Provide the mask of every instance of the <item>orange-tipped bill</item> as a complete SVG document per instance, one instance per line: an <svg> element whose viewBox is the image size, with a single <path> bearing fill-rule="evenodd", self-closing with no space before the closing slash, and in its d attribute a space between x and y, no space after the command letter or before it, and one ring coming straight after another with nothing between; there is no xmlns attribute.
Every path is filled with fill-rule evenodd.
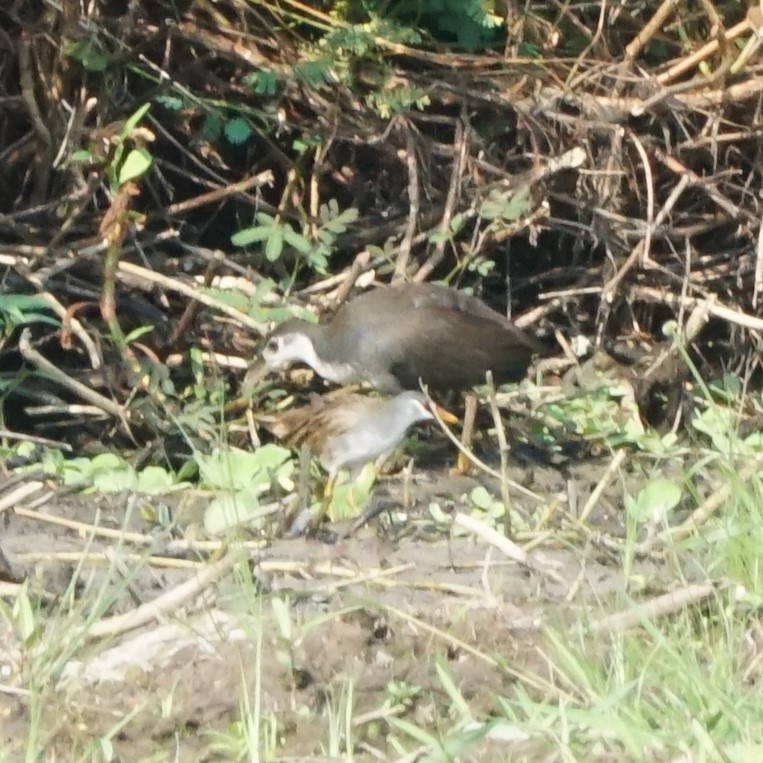
<svg viewBox="0 0 763 763"><path fill-rule="evenodd" d="M446 423L451 424L455 424L459 421L458 417L448 411L442 407L431 401L430 405L433 410L440 419Z"/></svg>

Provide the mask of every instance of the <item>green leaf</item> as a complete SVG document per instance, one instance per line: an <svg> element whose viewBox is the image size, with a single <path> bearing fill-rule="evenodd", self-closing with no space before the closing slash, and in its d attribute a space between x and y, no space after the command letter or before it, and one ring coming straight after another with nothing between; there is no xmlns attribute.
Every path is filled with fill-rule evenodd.
<svg viewBox="0 0 763 763"><path fill-rule="evenodd" d="M682 496L681 489L674 483L661 477L652 480L640 490L635 499L626 495L625 505L628 512L636 522L641 523L651 520L660 519L677 506Z"/></svg>
<svg viewBox="0 0 763 763"><path fill-rule="evenodd" d="M162 495L172 491L176 484L174 475L163 468L158 466L148 466L141 471L137 476L136 490L141 493L145 493L155 495Z"/></svg>
<svg viewBox="0 0 763 763"><path fill-rule="evenodd" d="M18 592L12 610L12 619L15 631L25 645L29 645L32 641L37 629L37 625L35 619L35 612L28 594L26 582Z"/></svg>
<svg viewBox="0 0 763 763"><path fill-rule="evenodd" d="M93 155L91 151L84 149L80 149L75 151L71 154L69 158L70 162L79 164L90 163L93 159Z"/></svg>
<svg viewBox="0 0 763 763"><path fill-rule="evenodd" d="M283 228L279 226L273 228L265 246L265 256L269 261L273 262L280 258L283 250L283 242L284 238L283 233Z"/></svg>
<svg viewBox="0 0 763 763"><path fill-rule="evenodd" d="M99 492L109 493L131 491L135 490L137 486L137 475L135 471L131 466L125 465L122 469L111 471L98 472L93 475L92 484Z"/></svg>
<svg viewBox="0 0 763 763"><path fill-rule="evenodd" d="M470 498L471 502L478 508L487 511L491 508L494 501L493 497L492 497L484 486L478 486L471 491Z"/></svg>
<svg viewBox="0 0 763 763"><path fill-rule="evenodd" d="M332 62L328 58L298 63L294 65L292 70L296 79L306 84L312 88L318 88L326 85L333 79L331 76L331 68Z"/></svg>
<svg viewBox="0 0 763 763"><path fill-rule="evenodd" d="M74 43L70 43L64 46L64 54L80 63L84 69L93 72L103 72L107 67L109 62L109 58L107 54L89 40L83 40Z"/></svg>
<svg viewBox="0 0 763 763"><path fill-rule="evenodd" d="M31 295L16 293L10 293L6 294L0 294L0 310L18 310L20 313L28 310L51 310L50 306L46 301L39 297Z"/></svg>
<svg viewBox="0 0 763 763"><path fill-rule="evenodd" d="M152 325L139 327L128 333L125 338L125 342L129 344L134 341L147 334L151 333L156 328Z"/></svg>
<svg viewBox="0 0 763 763"><path fill-rule="evenodd" d="M221 135L223 128L223 121L219 113L215 111L208 111L203 122L199 132L199 136L202 140L213 141L217 140Z"/></svg>
<svg viewBox="0 0 763 763"><path fill-rule="evenodd" d="M216 451L209 455L199 453L194 456L198 465L202 483L207 487L240 490L251 487L264 491L270 486L272 473L279 474L282 467L286 466L286 472L290 473L294 466L290 458L290 451L272 443L261 447L252 452L234 448L224 451Z"/></svg>
<svg viewBox="0 0 763 763"><path fill-rule="evenodd" d="M227 122L224 129L224 133L227 140L234 145L240 145L247 141L251 136L253 132L249 124L244 118L238 117Z"/></svg>
<svg viewBox="0 0 763 763"><path fill-rule="evenodd" d="M244 247L256 242L260 242L268 239L271 235L273 230L273 226L258 226L239 231L231 236L231 241L233 245Z"/></svg>
<svg viewBox="0 0 763 763"><path fill-rule="evenodd" d="M339 480L334 489L328 511L329 516L332 521L359 516L368 505L370 501L373 486L376 480L376 472L373 462L365 465L355 479L351 481Z"/></svg>
<svg viewBox="0 0 763 763"><path fill-rule="evenodd" d="M255 218L261 225L271 227L276 225L276 218L270 215L265 212L256 212Z"/></svg>
<svg viewBox="0 0 763 763"><path fill-rule="evenodd" d="M292 621L287 603L279 597L276 597L271 600L271 604L276 620L278 624L281 637L287 641L291 641L293 636L293 628Z"/></svg>
<svg viewBox="0 0 763 763"><path fill-rule="evenodd" d="M295 249L300 253L306 255L312 251L313 247L312 243L303 236L292 229L291 226L286 226L283 231L284 241Z"/></svg>
<svg viewBox="0 0 763 763"><path fill-rule="evenodd" d="M153 160L150 152L143 148L131 150L120 167L119 176L119 185L122 185L129 181L139 177L146 173L151 166Z"/></svg>
<svg viewBox="0 0 763 763"><path fill-rule="evenodd" d="M256 93L262 95L271 96L276 94L278 82L276 75L272 72L267 70L261 70L248 75L244 79L244 83L249 87L253 88Z"/></svg>
<svg viewBox="0 0 763 763"><path fill-rule="evenodd" d="M529 189L526 188L519 191L512 196L507 205L506 210L502 216L509 221L515 221L519 219L532 209L532 201L530 196Z"/></svg>
<svg viewBox="0 0 763 763"><path fill-rule="evenodd" d="M260 507L256 493L252 491L243 491L236 493L224 493L215 497L206 508L203 521L206 531L211 534L218 534L238 525L251 522L257 518Z"/></svg>
<svg viewBox="0 0 763 763"><path fill-rule="evenodd" d="M481 204L479 211L481 216L488 220L498 219L510 221L516 221L532 209L532 201L528 189L523 189L513 193L495 190L490 193L488 199Z"/></svg>
<svg viewBox="0 0 763 763"><path fill-rule="evenodd" d="M176 96L170 95L159 95L154 98L154 102L155 102L167 109L171 111L178 111L182 109L185 104L184 100Z"/></svg>
<svg viewBox="0 0 763 763"><path fill-rule="evenodd" d="M126 121L121 133L121 137L123 140L128 138L149 110L151 106L151 104L147 102L138 108Z"/></svg>

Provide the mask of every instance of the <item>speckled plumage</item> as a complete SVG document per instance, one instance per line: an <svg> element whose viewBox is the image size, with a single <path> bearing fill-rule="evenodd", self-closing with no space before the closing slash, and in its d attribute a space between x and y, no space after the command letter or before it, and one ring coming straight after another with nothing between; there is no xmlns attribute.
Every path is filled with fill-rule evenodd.
<svg viewBox="0 0 763 763"><path fill-rule="evenodd" d="M390 398L379 398L350 393L329 397L315 397L308 405L278 414L265 424L275 436L291 447L307 445L329 475L334 476L341 469L353 469L392 451L401 441L410 427L417 422L434 419L424 394L413 392L405 392Z"/></svg>

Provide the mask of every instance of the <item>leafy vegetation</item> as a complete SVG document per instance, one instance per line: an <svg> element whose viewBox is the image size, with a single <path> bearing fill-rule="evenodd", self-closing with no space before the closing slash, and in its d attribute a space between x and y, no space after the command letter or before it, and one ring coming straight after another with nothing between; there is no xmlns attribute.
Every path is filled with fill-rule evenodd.
<svg viewBox="0 0 763 763"><path fill-rule="evenodd" d="M761 759L761 539L760 251L758 83L760 13L739 4L644 3L633 6L445 0L174 5L139 1L124 8L103 4L4 4L0 52L0 272L0 512L5 526L0 544L0 731L8 760L310 759L751 760ZM472 481L423 467L427 452L394 480L381 479L370 465L354 478L341 475L328 512L341 542L333 547L283 537L293 513L321 506L324 476L318 464L267 439L256 418L319 388L298 372L237 399L244 369L270 324L329 313L349 290L402 279L439 280L479 294L543 337L559 336L559 355L518 390L484 390L480 423ZM370 532L344 537L365 508L383 509Z"/></svg>

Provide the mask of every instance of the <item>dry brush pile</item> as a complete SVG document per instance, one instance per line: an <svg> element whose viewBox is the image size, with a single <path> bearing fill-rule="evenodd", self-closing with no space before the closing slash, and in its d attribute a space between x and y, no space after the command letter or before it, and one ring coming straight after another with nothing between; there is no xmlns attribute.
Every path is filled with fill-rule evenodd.
<svg viewBox="0 0 763 763"><path fill-rule="evenodd" d="M674 318L699 357L715 369L743 367L763 325L763 240L761 236L761 12L732 3L666 1L613 5L495 2L491 16L478 3L423 3L417 17L370 15L356 3L249 2L131 3L39 2L0 8L0 245L3 385L7 420L16 430L40 430L42 420L82 424L85 410L108 416L117 432L162 427L189 375L183 353L194 346L234 384L267 319L277 317L273 290L331 304L370 270L379 280L444 278L481 289L526 325L541 324L564 339L582 333L601 343L624 337L648 352L647 372L655 373L664 322ZM61 326L38 320L47 313L18 295L41 297ZM48 405L47 419L27 415Z"/></svg>

